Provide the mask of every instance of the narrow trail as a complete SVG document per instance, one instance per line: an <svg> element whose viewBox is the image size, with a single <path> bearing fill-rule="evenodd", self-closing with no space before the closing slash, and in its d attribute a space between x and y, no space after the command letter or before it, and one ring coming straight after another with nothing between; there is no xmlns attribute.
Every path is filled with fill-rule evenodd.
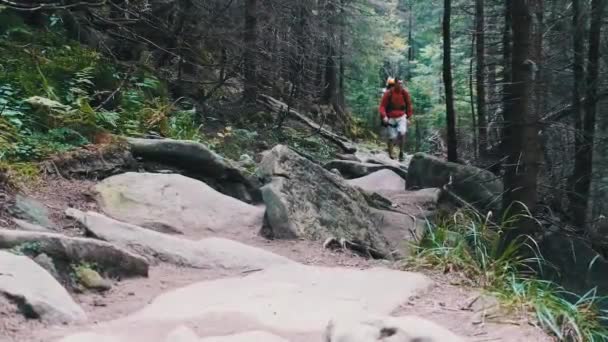
<svg viewBox="0 0 608 342"><path fill-rule="evenodd" d="M448 275L404 272L396 262L365 259L348 250L327 250L319 241L297 240L269 240L260 236L259 228L263 223L264 207L249 205L215 191L201 183L196 185L187 180L170 175L126 174L124 184L104 181L107 192L105 198L95 200L85 195L90 187L101 186L90 181L73 181L53 179L29 194L54 209L51 218L65 220L61 213L67 207L80 209L83 216L78 219L91 234L146 255L151 262L149 277L114 280L112 289L104 293L86 292L73 295L75 301L86 313L87 321L59 326L22 318L8 302L0 302L0 341L120 342L125 341L175 342L180 341L279 341L305 342L321 341L327 330L335 342L412 341L417 337L426 337L431 341L552 341L543 332L521 320L486 317L470 305L480 292ZM397 190L403 179L385 169L347 182L362 189L373 189L393 200L393 210L414 215L426 203L433 200L435 193ZM142 217L183 231L179 233L156 232L85 213L102 212L126 222L136 223ZM403 216L385 214L386 227L403 224ZM397 333L390 338L380 339L379 332L386 327L394 327ZM214 242L201 250L188 251L206 240ZM184 263L196 264L201 257L207 266L185 267ZM162 196L158 196L155 186L164 188ZM391 240L396 238L388 229L386 234ZM243 244L228 244L224 241L235 241Z"/></svg>

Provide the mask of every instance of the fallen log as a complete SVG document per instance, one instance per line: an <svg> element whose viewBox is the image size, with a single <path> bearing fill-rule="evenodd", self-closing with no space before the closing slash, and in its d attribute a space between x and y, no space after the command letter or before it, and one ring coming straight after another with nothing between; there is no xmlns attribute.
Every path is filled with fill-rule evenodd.
<svg viewBox="0 0 608 342"><path fill-rule="evenodd" d="M196 142L167 139L150 139L128 138L127 143L134 157L180 168L184 175L204 182L223 193L249 203L255 203L261 201L260 186L255 178L247 176L245 170L231 163L226 159L218 155L202 144Z"/></svg>
<svg viewBox="0 0 608 342"><path fill-rule="evenodd" d="M324 128L312 120L301 114L293 109L290 108L289 113L292 117L305 124L333 143L340 147L345 153L351 154L357 151L357 150L353 143L346 138L330 131ZM288 105L274 98L267 95L259 95L258 102L263 105L274 113L281 113L288 109Z"/></svg>

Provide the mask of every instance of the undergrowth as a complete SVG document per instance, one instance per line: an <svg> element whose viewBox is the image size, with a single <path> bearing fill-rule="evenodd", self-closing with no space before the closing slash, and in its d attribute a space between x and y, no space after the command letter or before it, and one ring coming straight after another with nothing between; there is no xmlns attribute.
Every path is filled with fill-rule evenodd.
<svg viewBox="0 0 608 342"><path fill-rule="evenodd" d="M53 21L51 17L45 28L35 28L25 24L18 14L0 10L0 164L5 166L45 159L49 156L93 143L109 133L131 136L141 136L150 133L177 139L198 140L199 125L193 106L183 101L175 102L170 101L166 85L151 73L141 69L120 67L95 50L68 39L60 21ZM10 168L21 168L17 165Z"/></svg>
<svg viewBox="0 0 608 342"><path fill-rule="evenodd" d="M536 323L562 341L608 341L608 330L605 325L608 315L600 308L607 298L597 295L595 288L582 296L570 292L553 282L540 279L539 272L549 264L542 258L534 241L528 237L521 237L505 246L501 244L506 228L511 226L515 219L505 219L501 225L494 224L488 217L483 217L468 211L459 211L454 214L439 219L436 224L432 224L424 237L416 243L414 255L407 262L407 268L431 268L447 273L458 273L498 298L501 303L501 307L509 312L530 314L534 317Z"/></svg>

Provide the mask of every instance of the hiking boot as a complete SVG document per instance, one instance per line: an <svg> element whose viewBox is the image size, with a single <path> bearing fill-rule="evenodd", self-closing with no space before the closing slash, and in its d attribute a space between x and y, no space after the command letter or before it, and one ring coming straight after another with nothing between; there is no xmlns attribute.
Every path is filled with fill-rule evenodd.
<svg viewBox="0 0 608 342"><path fill-rule="evenodd" d="M404 161L404 154L405 153L401 152L399 154L399 161L402 162Z"/></svg>
<svg viewBox="0 0 608 342"><path fill-rule="evenodd" d="M393 155L393 151L392 149L388 149L387 152L390 159L393 160L395 159Z"/></svg>

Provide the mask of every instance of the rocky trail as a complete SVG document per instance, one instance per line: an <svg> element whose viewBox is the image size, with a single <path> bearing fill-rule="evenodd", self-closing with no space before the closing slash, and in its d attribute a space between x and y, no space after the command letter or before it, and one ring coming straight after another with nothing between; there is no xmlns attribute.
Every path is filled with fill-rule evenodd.
<svg viewBox="0 0 608 342"><path fill-rule="evenodd" d="M418 154L403 164L388 159L381 153L356 151L321 166L281 144L257 157L255 175L245 170L252 165L240 165L219 157L199 144L167 140L130 140L128 150L101 152L103 162L93 163L92 154L54 161L53 171L42 184L8 200L0 220L0 270L0 328L0 341L123 342L258 341L327 342L418 341L552 341L525 318L496 315L496 303L446 274L403 272L401 260L408 255L411 241L421 237L447 192L473 203L490 207L490 194L501 191L483 173L442 163L430 156ZM450 177L453 187L442 187Z"/></svg>

